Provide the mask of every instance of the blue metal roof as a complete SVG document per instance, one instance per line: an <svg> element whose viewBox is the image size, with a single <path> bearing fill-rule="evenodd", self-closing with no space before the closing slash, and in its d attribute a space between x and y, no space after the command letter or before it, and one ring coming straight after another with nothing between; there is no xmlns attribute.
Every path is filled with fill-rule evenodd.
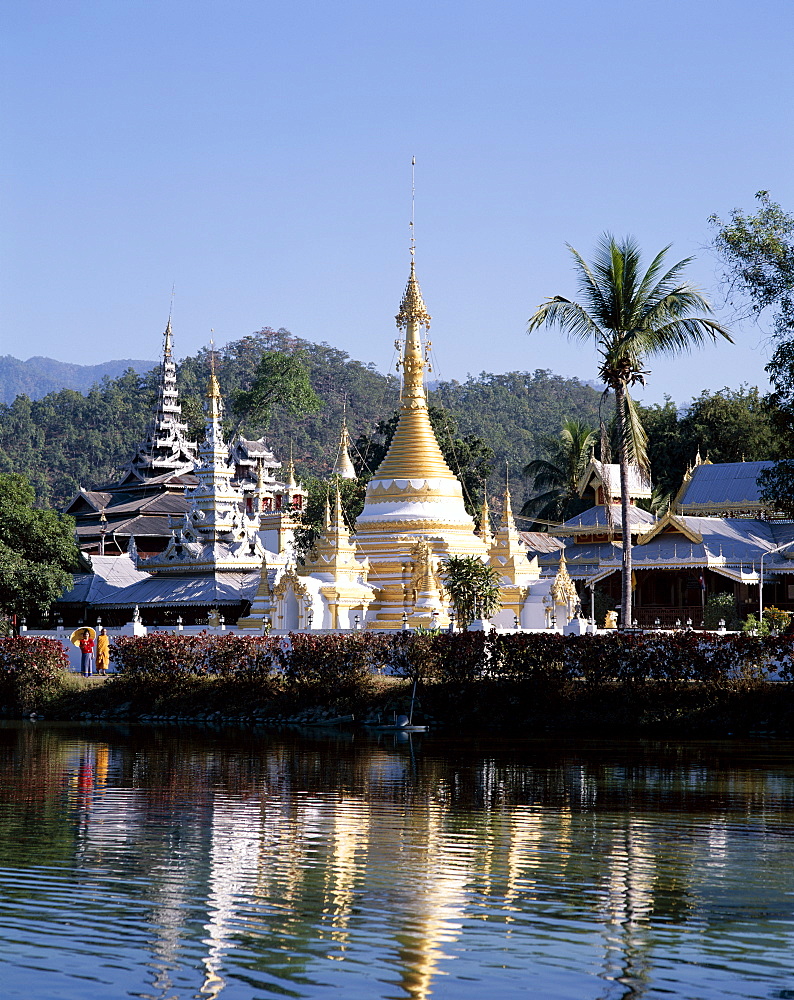
<svg viewBox="0 0 794 1000"><path fill-rule="evenodd" d="M684 511L688 508L706 505L719 505L725 507L740 507L745 504L760 504L757 480L760 473L775 464L767 461L710 464L700 464L693 469L690 480L678 502L678 507Z"/></svg>

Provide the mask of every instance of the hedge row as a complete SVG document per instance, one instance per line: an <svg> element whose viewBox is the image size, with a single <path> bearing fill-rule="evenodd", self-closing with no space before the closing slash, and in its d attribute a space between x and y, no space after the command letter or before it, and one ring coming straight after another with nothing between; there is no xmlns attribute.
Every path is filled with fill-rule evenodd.
<svg viewBox="0 0 794 1000"><path fill-rule="evenodd" d="M18 636L0 639L0 704L18 709L29 710L38 707L46 696L55 690L62 675L69 665L68 657L60 641L51 638Z"/></svg>
<svg viewBox="0 0 794 1000"><path fill-rule="evenodd" d="M250 637L233 634L222 636L206 633L187 635L154 632L145 637L120 636L111 642L111 658L122 677L143 687L167 684L174 693L197 677L209 677L259 689L284 690L300 695L304 700L313 696L333 701L350 695L367 693L374 673L388 658L389 639L364 632L349 634L315 636L301 633L292 634L288 637Z"/></svg>
<svg viewBox="0 0 794 1000"><path fill-rule="evenodd" d="M386 672L420 680L465 685L483 680L550 686L575 681L592 685L661 682L700 682L718 684L766 677L772 670L785 681L794 678L791 653L794 643L793 637L720 636L691 632L668 634L615 633L595 636L562 636L555 633L486 634L474 632L433 634L358 632L334 635L292 634L288 637L249 637L234 635L153 633L146 637L119 637L112 642L111 655L121 675L149 682L195 676L213 676L257 684L269 683L292 691L361 691L375 672Z"/></svg>

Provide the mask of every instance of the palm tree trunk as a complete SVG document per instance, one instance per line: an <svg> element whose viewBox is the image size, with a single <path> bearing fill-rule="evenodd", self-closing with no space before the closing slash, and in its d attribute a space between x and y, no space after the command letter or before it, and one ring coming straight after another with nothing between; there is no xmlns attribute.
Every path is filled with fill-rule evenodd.
<svg viewBox="0 0 794 1000"><path fill-rule="evenodd" d="M621 499L622 565L622 584L621 623L623 627L630 627L632 623L632 567L629 480L629 467L625 405L626 388L622 383L614 388L615 394L619 436L619 459Z"/></svg>

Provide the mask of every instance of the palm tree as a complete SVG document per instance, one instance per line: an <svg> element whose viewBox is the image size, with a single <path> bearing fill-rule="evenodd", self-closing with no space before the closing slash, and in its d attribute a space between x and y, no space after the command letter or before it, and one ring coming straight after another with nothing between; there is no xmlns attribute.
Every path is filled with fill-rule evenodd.
<svg viewBox="0 0 794 1000"><path fill-rule="evenodd" d="M578 498L578 484L593 455L597 439L597 431L579 419L567 419L563 423L559 437L552 440L550 460L538 459L529 462L523 469L524 477L533 477L533 489L537 494L526 501L521 511L522 516L555 521L562 521L573 515L572 506Z"/></svg>
<svg viewBox="0 0 794 1000"><path fill-rule="evenodd" d="M692 314L698 311L711 314L710 304L692 285L680 283L682 272L693 258L686 258L664 271L664 259L670 247L665 247L642 274L640 249L631 236L619 242L607 232L598 243L592 265L588 265L576 250L570 246L583 304L558 295L544 302L529 320L528 333L545 324L557 326L573 340L593 340L602 359L597 374L614 395L617 421L621 495L622 557L622 625L632 625L631 552L628 481L630 460L647 469L644 434L628 388L638 383L644 384L646 358L661 354L674 355L717 339L718 335L732 342L729 332L713 319Z"/></svg>

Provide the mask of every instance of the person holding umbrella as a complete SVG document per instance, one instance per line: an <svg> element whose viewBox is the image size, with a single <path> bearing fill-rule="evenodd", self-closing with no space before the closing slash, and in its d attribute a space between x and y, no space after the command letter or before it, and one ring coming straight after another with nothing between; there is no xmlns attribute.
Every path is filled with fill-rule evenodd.
<svg viewBox="0 0 794 1000"><path fill-rule="evenodd" d="M91 676L93 664L95 629L89 627L85 627L76 630L70 635L70 641L81 650L81 674L84 676Z"/></svg>

